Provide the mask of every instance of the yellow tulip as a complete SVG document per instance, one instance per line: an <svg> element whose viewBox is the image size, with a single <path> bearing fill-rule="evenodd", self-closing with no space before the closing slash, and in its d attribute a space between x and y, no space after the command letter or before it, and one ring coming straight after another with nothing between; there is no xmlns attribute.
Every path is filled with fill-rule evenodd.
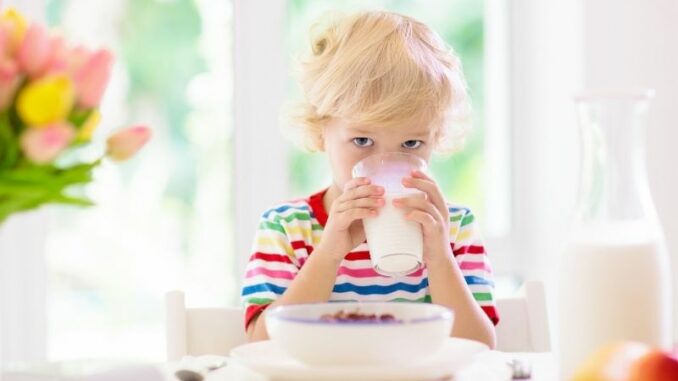
<svg viewBox="0 0 678 381"><path fill-rule="evenodd" d="M10 40L9 49L9 53L13 55L16 51L23 40L28 27L28 23L21 13L11 7L4 10L0 16L0 27L3 27L9 35Z"/></svg>
<svg viewBox="0 0 678 381"><path fill-rule="evenodd" d="M29 126L37 126L44 125L64 120L72 109L74 101L74 88L72 83L69 78L63 75L48 77L29 83L20 93L17 100L17 110L22 120Z"/></svg>
<svg viewBox="0 0 678 381"><path fill-rule="evenodd" d="M93 110L89 116L80 128L76 140L79 142L85 142L90 140L93 133L96 128L100 122L101 118L101 113L97 110Z"/></svg>

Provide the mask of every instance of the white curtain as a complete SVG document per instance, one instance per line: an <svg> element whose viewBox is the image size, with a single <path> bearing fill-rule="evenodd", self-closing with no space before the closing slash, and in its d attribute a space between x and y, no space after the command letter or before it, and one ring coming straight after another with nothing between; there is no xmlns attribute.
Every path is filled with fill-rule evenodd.
<svg viewBox="0 0 678 381"><path fill-rule="evenodd" d="M0 371L14 363L44 361L46 354L46 286L47 282L46 261L44 254L44 244L47 231L48 211L41 210L11 217L0 226ZM0 8L13 7L22 12L27 18L41 22L45 20L45 0L0 0Z"/></svg>
<svg viewBox="0 0 678 381"><path fill-rule="evenodd" d="M290 144L283 136L279 127L279 115L285 96L285 84L288 76L284 40L284 30L286 0L234 0L234 70L235 174L234 188L236 232L236 253L238 274L243 274L249 252L260 215L268 208L289 198L287 185L289 181L288 172L287 148Z"/></svg>
<svg viewBox="0 0 678 381"><path fill-rule="evenodd" d="M10 366L14 363L44 361L46 352L46 262L44 254L44 247L47 230L48 210L40 210L12 216L0 226L0 366Z"/></svg>

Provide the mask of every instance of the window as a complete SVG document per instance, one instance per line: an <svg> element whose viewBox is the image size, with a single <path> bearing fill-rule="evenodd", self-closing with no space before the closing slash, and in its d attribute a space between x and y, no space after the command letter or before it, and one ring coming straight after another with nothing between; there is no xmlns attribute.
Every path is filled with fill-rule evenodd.
<svg viewBox="0 0 678 381"><path fill-rule="evenodd" d="M63 31L69 41L82 43L89 47L108 47L114 51L116 61L111 81L102 105L102 121L94 138L101 140L114 129L137 122L149 123L155 133L152 142L132 161L119 165L106 165L96 173L96 181L84 190L98 203L95 207L80 210L55 208L47 244L47 257L49 273L48 356L50 360L123 356L158 360L164 357L163 305L165 292L171 289L183 289L192 303L236 304L237 290L233 253L231 190L232 112L231 2L220 0L131 1L49 0L46 4L49 24ZM88 159L102 151L81 153Z"/></svg>

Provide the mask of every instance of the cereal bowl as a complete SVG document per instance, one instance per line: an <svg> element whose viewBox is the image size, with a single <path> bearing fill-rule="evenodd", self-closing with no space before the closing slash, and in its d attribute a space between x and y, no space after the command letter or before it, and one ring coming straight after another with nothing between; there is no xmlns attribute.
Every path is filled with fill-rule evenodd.
<svg viewBox="0 0 678 381"><path fill-rule="evenodd" d="M290 356L308 365L372 365L416 363L425 359L440 350L451 333L454 317L453 311L438 305L422 303L388 302L340 302L278 306L266 311L266 327L271 340Z"/></svg>

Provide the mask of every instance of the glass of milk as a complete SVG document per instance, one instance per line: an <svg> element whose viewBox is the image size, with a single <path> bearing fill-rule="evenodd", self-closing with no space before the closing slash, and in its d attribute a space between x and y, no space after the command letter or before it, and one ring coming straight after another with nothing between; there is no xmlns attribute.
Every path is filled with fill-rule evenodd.
<svg viewBox="0 0 678 381"><path fill-rule="evenodd" d="M656 347L670 349L673 337L672 332L671 281L669 258L662 229L651 196L645 170L644 143L645 125L649 102L653 95L651 91L619 91L591 91L577 96L581 142L581 167L578 203L570 237L558 263L559 274L558 319L558 353L562 380L570 379L574 371L595 351L605 344L622 340L640 341Z"/></svg>
<svg viewBox="0 0 678 381"><path fill-rule="evenodd" d="M414 221L406 220L405 217L408 212L405 208L396 208L393 204L393 199L408 197L425 197L424 193L416 189L406 188L402 185L402 179L409 176L414 169L425 171L427 162L415 155L396 152L389 152L372 155L366 158L355 165L352 172L353 177L366 177L370 179L372 184L381 185L385 190L385 204L379 211L379 216L363 219L363 223L374 270L380 274L394 277L407 275L420 269L423 265L423 242L421 225Z"/></svg>

